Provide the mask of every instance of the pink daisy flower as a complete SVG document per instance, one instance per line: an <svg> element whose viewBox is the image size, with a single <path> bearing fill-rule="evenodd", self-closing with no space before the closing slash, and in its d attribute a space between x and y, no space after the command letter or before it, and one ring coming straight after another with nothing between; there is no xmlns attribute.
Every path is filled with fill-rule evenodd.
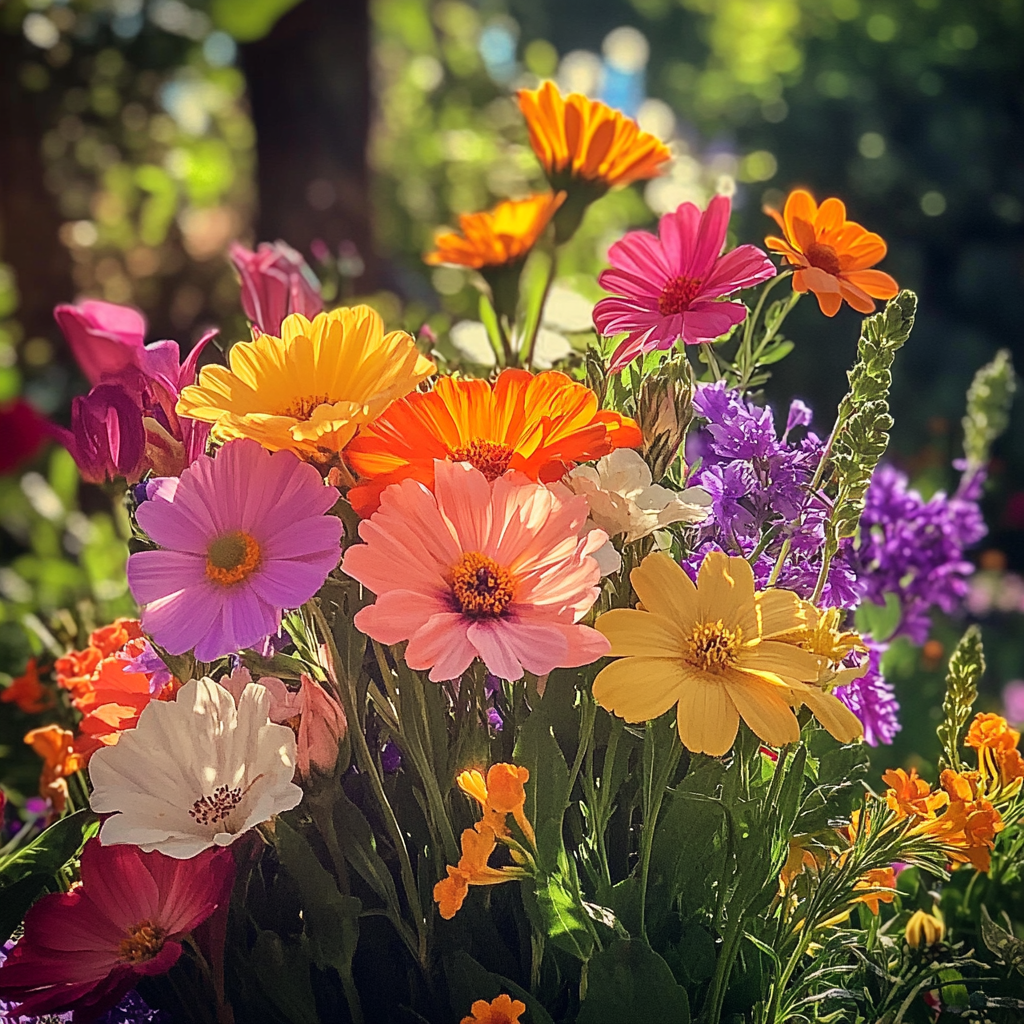
<svg viewBox="0 0 1024 1024"><path fill-rule="evenodd" d="M130 845L102 846L96 838L88 840L81 857L81 885L70 892L44 896L26 913L25 932L0 969L0 999L14 1002L17 1014L29 1017L75 1008L75 1019L92 1020L113 1006L144 977L167 973L183 953L180 941L228 901L236 872L232 855L227 850L209 850L190 860L175 859L159 853L145 853Z"/></svg>
<svg viewBox="0 0 1024 1024"><path fill-rule="evenodd" d="M208 661L255 644L280 627L282 609L298 607L315 594L339 560L340 519L325 515L337 500L337 490L324 486L318 471L288 451L268 452L253 440L243 439L227 443L214 458L202 455L178 478L163 479L137 512L138 523L160 549L132 553L126 570L132 594L143 605L142 626L158 645L177 655L194 648L197 660Z"/></svg>
<svg viewBox="0 0 1024 1024"><path fill-rule="evenodd" d="M603 336L629 333L613 354L610 370L620 370L636 357L657 349L668 350L680 339L687 345L713 341L744 320L748 312L742 303L717 301L776 275L776 269L764 251L748 243L721 255L729 223L731 205L729 197L716 195L703 213L692 203L682 203L675 212L662 216L657 236L641 231L629 232L608 251L612 268L599 276L601 286L615 295L598 302L594 310L594 324Z"/></svg>
<svg viewBox="0 0 1024 1024"><path fill-rule="evenodd" d="M379 510L358 528L364 543L347 549L342 569L377 595L376 603L357 612L355 626L384 645L408 640L405 659L412 670L429 670L432 682L458 678L478 656L493 675L509 680L521 678L525 670L541 676L554 668L586 665L607 653L609 647L601 633L578 622L596 601L601 570L592 555L608 539L602 530L584 531L589 509L585 499L535 483L515 471L491 481L470 464L436 460L434 492L410 478L384 490Z"/></svg>

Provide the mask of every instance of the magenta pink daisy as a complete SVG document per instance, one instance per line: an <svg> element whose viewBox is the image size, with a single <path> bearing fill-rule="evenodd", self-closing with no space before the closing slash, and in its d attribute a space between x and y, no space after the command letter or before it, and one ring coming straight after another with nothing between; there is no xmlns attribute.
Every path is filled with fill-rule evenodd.
<svg viewBox="0 0 1024 1024"><path fill-rule="evenodd" d="M678 339L689 345L713 341L747 317L745 305L720 299L772 277L777 271L765 252L749 243L720 256L729 224L731 204L728 197L716 195L703 213L689 201L660 219L658 236L642 231L629 232L608 251L612 267L599 276L600 286L615 294L598 302L594 310L594 323L601 334L608 337L626 332L628 336L614 351L609 369L619 371L637 356L659 349L670 349Z"/></svg>
<svg viewBox="0 0 1024 1024"><path fill-rule="evenodd" d="M405 657L410 668L429 671L432 682L458 678L478 656L492 674L505 679L519 679L525 670L541 676L555 668L585 665L606 654L610 647L600 632L579 623L598 596L600 568L591 554L608 539L602 530L584 531L589 509L585 499L535 483L514 471L492 481L469 464L436 460L434 492L410 478L385 489L379 510L358 528L364 543L347 549L342 569L377 595L376 603L357 612L355 626L385 645L408 641Z"/></svg>
<svg viewBox="0 0 1024 1024"><path fill-rule="evenodd" d="M181 940L228 902L235 874L233 857L227 850L209 850L190 860L175 859L159 853L145 853L130 845L102 846L98 839L90 839L81 857L81 886L71 892L44 896L26 913L25 932L0 969L0 1000L11 1001L25 1018L74 1008L76 1020L92 1020L114 1005L144 977L166 973L182 955Z"/></svg>
<svg viewBox="0 0 1024 1024"><path fill-rule="evenodd" d="M160 548L131 554L126 572L133 596L144 606L141 624L157 645L176 655L194 648L196 659L206 662L255 644L279 628L283 609L297 608L316 593L340 558L341 521L326 514L338 499L337 490L324 485L318 472L289 451L269 452L250 439L229 442L213 457L201 456L178 478L163 479L137 511L138 524Z"/></svg>

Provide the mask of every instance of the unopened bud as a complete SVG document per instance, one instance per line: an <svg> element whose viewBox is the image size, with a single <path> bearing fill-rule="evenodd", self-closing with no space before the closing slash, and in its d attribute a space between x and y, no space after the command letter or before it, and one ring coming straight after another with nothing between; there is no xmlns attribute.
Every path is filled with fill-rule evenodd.
<svg viewBox="0 0 1024 1024"><path fill-rule="evenodd" d="M643 437L642 454L650 469L655 484L663 479L681 447L693 415L692 405L693 379L688 362L684 361L666 363L642 383L638 403L637 416Z"/></svg>
<svg viewBox="0 0 1024 1024"><path fill-rule="evenodd" d="M922 910L917 910L909 919L906 926L905 933L907 943L911 948L929 947L939 943L944 939L945 930L943 922L936 917Z"/></svg>

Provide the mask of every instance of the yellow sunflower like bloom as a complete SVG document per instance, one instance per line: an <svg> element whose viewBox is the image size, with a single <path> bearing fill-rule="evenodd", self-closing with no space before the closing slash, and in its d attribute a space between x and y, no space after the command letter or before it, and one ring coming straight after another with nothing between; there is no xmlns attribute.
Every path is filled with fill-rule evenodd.
<svg viewBox="0 0 1024 1024"><path fill-rule="evenodd" d="M679 738L689 750L719 756L728 752L736 738L740 717L764 743L777 747L799 740L800 728L792 707L806 703L826 728L845 742L856 720L837 698L816 686L822 667L821 657L798 646L775 639L804 626L806 619L797 594L776 588L755 595L753 572L746 560L711 551L701 565L696 586L671 558L662 552L649 555L630 577L642 608L616 609L601 615L595 625L612 643L611 656L620 658L599 672L594 684L594 697L605 709L631 722L653 720L676 706Z"/></svg>
<svg viewBox="0 0 1024 1024"><path fill-rule="evenodd" d="M311 322L300 314L292 314L282 322L280 338L264 334L252 341L235 344L229 352L229 368L213 365L201 369L198 384L184 388L177 405L178 414L213 424L212 436L219 441L250 437L270 451L289 450L305 460L327 463L335 459L361 426L377 417L391 403L407 394L436 370L433 362L419 353L411 336L401 330L386 334L379 313L364 305L319 314Z"/></svg>
<svg viewBox="0 0 1024 1024"><path fill-rule="evenodd" d="M435 250L425 256L425 262L431 265L448 264L478 269L504 266L522 260L534 245L565 198L564 193L549 193L530 195L526 199L501 202L491 211L459 215L460 232L440 232L435 239Z"/></svg>

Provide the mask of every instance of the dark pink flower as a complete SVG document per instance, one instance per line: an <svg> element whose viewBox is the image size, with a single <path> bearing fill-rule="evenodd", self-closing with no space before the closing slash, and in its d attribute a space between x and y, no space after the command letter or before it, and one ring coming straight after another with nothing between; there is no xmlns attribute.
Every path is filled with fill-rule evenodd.
<svg viewBox="0 0 1024 1024"><path fill-rule="evenodd" d="M124 845L103 846L94 838L85 845L81 861L81 885L71 892L44 896L27 912L24 935L0 968L0 998L14 1003L20 1015L31 1016L74 1009L76 1020L91 1021L113 1006L144 976L164 974L180 959L183 939L229 900L235 869L231 852L214 848L186 861Z"/></svg>
<svg viewBox="0 0 1024 1024"><path fill-rule="evenodd" d="M748 315L743 303L718 301L724 297L772 277L777 272L765 252L752 245L743 245L721 256L728 227L731 204L728 197L716 195L703 213L691 202L660 218L658 236L642 231L629 232L608 251L612 268L600 274L600 286L615 294L598 302L594 311L594 323L603 336L629 333L612 356L610 370L620 370L636 357L656 349L669 350L679 339L688 344L715 341Z"/></svg>
<svg viewBox="0 0 1024 1024"><path fill-rule="evenodd" d="M279 337L282 320L292 313L299 313L311 320L324 309L318 281L301 255L282 240L273 243L260 243L256 251L251 251L236 243L231 246L230 257L241 278L241 301L245 314L259 332Z"/></svg>
<svg viewBox="0 0 1024 1024"><path fill-rule="evenodd" d="M3 439L3 445L0 449L0 474L8 473L35 455L48 435L48 424L45 418L23 399L17 398L11 404L0 408L0 435Z"/></svg>

